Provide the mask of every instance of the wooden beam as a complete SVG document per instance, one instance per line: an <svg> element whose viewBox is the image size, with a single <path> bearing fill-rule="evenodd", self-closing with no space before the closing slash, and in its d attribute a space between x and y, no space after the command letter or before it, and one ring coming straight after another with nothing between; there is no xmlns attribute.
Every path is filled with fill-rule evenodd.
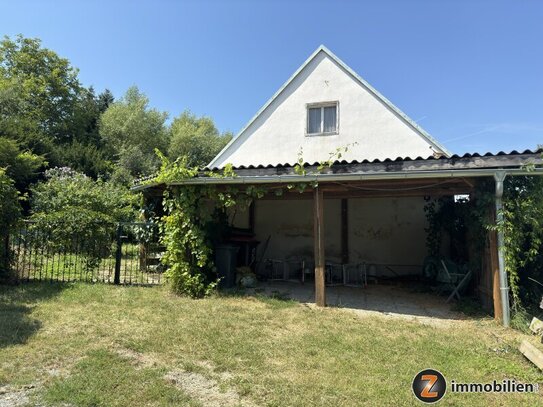
<svg viewBox="0 0 543 407"><path fill-rule="evenodd" d="M464 186L464 188L431 189L427 190L401 191L394 192L392 191L367 191L357 190L343 191L345 192L323 190L326 194L326 199L370 198L396 198L419 197L430 196L434 197L445 196L450 196L469 193ZM291 192L289 191L280 196L277 196L272 193L264 196L261 200L304 200L313 199L312 194L308 192L300 193L297 191Z"/></svg>
<svg viewBox="0 0 543 407"><path fill-rule="evenodd" d="M489 230L489 244L490 266L492 274L493 299L494 311L494 315L495 319L501 322L503 321L503 317L501 297L500 282L499 275L498 252L497 235L495 230ZM490 212L491 222L494 223L496 219L494 207L492 205Z"/></svg>
<svg viewBox="0 0 543 407"><path fill-rule="evenodd" d="M523 340L519 348L520 352L540 369L543 370L543 352L537 348L537 347L526 340Z"/></svg>
<svg viewBox="0 0 543 407"><path fill-rule="evenodd" d="M250 203L249 210L249 228L252 234L253 233L255 232L255 212L256 200L254 200Z"/></svg>
<svg viewBox="0 0 543 407"><path fill-rule="evenodd" d="M323 191L319 186L314 189L314 247L315 279L315 301L317 306L326 306L325 283L325 275L324 232L324 206Z"/></svg>
<svg viewBox="0 0 543 407"><path fill-rule="evenodd" d="M342 199L341 202L341 256L343 264L349 264L349 252L348 229L348 199Z"/></svg>

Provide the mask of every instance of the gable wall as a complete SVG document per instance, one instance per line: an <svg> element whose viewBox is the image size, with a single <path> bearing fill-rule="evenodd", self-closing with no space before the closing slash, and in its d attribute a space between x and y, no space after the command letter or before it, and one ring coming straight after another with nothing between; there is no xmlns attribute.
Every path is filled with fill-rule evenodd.
<svg viewBox="0 0 543 407"><path fill-rule="evenodd" d="M228 163L235 165L272 165L296 162L298 152L302 146L304 161L311 162L326 160L335 149L357 142L342 158L347 160L378 159L421 156L426 157L432 154L428 141L424 138L381 101L365 88L325 53L321 51L237 139L213 165L220 167ZM306 121L306 104L339 100L339 135L305 137Z"/></svg>

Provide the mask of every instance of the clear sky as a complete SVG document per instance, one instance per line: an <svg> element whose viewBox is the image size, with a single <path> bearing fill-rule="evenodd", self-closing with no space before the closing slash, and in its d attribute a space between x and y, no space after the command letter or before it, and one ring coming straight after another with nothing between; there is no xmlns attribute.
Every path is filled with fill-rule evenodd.
<svg viewBox="0 0 543 407"><path fill-rule="evenodd" d="M493 151L532 148L543 143L543 0L483 0L257 1L90 1L0 0L0 34L39 37L45 46L67 58L79 69L82 82L100 91L108 87L118 98L134 83L150 97L151 105L174 116L186 109L213 117L219 129L237 132L321 43L325 45L397 106L455 153Z"/></svg>

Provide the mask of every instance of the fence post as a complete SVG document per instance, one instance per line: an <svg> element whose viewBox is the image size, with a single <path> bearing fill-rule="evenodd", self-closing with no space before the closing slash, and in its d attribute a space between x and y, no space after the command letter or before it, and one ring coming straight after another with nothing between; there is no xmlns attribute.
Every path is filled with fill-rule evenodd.
<svg viewBox="0 0 543 407"><path fill-rule="evenodd" d="M118 223L117 227L116 236L116 246L115 267L114 280L114 284L120 284L121 258L122 260L122 225Z"/></svg>

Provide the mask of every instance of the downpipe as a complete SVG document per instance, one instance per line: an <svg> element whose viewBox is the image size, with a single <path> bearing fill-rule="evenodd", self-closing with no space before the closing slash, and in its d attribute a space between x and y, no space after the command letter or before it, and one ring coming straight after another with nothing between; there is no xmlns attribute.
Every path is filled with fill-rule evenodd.
<svg viewBox="0 0 543 407"><path fill-rule="evenodd" d="M498 256L499 277L500 285L500 291L503 319L503 325L508 328L510 324L509 288L507 276L505 269L504 244L504 236L503 231L499 227L497 230ZM496 186L495 200L496 214L496 220L498 225L502 224L504 220L503 209L503 202L504 182L506 175L506 171L497 171L494 175Z"/></svg>

